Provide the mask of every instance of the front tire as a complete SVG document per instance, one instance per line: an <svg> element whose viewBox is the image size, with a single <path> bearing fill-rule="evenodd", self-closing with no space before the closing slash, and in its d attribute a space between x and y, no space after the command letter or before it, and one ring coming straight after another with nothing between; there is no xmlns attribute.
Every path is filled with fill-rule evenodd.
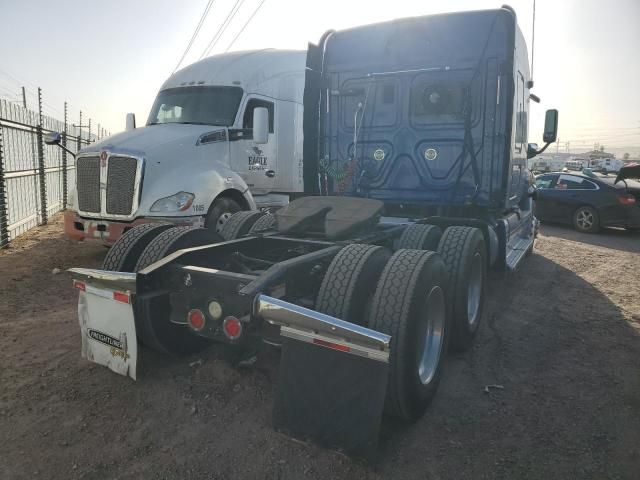
<svg viewBox="0 0 640 480"><path fill-rule="evenodd" d="M574 212L573 219L573 225L576 230L582 233L594 233L598 232L600 228L598 211L591 206L581 206Z"/></svg>
<svg viewBox="0 0 640 480"><path fill-rule="evenodd" d="M236 239L248 233L253 225L265 214L260 211L242 211L234 214L229 218L218 233L227 241Z"/></svg>
<svg viewBox="0 0 640 480"><path fill-rule="evenodd" d="M385 413L408 420L415 420L421 417L435 395L441 378L450 329L447 311L447 273L440 255L434 252L415 250L398 250L387 263L378 282L373 298L369 327L391 336L389 364L389 378L385 401Z"/></svg>
<svg viewBox="0 0 640 480"><path fill-rule="evenodd" d="M205 220L205 227L210 229L219 234L224 225L234 213L242 211L242 207L234 200L226 197L222 197L215 200L210 208Z"/></svg>

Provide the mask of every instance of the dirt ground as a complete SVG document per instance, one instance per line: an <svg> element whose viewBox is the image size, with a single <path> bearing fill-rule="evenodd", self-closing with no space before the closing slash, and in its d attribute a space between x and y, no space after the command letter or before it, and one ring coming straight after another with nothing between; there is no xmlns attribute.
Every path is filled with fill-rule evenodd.
<svg viewBox="0 0 640 480"><path fill-rule="evenodd" d="M250 369L236 370L223 361L215 347L196 357L176 360L142 350L137 383L81 359L75 292L64 269L74 266L98 267L107 250L96 243L73 244L63 239L60 219L21 238L0 255L0 479L52 478L59 479L315 478L480 479L640 478L640 236L617 230L587 237L563 228L543 226L535 251L516 274L492 275L489 303L477 341L469 353L448 356L444 380L434 402L420 422L409 426L385 422L378 464L364 465L335 452L297 442L271 430L270 419L278 352L267 349ZM483 392L489 383L504 387Z"/></svg>

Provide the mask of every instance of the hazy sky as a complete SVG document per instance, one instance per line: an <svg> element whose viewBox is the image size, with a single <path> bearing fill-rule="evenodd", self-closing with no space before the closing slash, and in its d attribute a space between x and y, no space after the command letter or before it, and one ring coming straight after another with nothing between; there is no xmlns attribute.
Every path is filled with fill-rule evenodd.
<svg viewBox="0 0 640 480"><path fill-rule="evenodd" d="M124 129L125 112L135 112L140 124L144 123L157 90L178 62L202 14L208 0L113 0L105 1L59 0L55 2L30 0L0 0L0 22L3 40L0 44L0 97L17 100L22 83L28 88L28 103L35 108L35 86L42 86L46 112L60 118L64 99L69 102L72 121L77 123L78 110L114 132ZM542 100L541 105L532 104L529 140L540 142L544 109L557 107L560 111L559 134L563 150L565 141L571 141L571 150L585 150L598 141L610 148L640 145L640 0L537 0L534 91ZM403 17L450 11L500 7L501 1L469 0L412 1L338 0L307 1L299 0L267 0L230 50L265 48L305 48L308 41L316 42L324 31ZM262 0L214 0L212 7L183 65L197 61L231 10L238 1L238 12L211 52L223 53ZM511 0L531 54L532 0Z"/></svg>

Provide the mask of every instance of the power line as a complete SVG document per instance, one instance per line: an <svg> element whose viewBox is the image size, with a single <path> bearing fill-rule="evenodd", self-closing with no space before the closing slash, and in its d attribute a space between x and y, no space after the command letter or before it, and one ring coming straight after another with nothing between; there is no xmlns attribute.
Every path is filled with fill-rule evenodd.
<svg viewBox="0 0 640 480"><path fill-rule="evenodd" d="M177 70L187 54L191 47L203 24L208 14L211 7L215 0L209 0L194 31L190 40L186 48L177 64L172 73L173 73Z"/></svg>
<svg viewBox="0 0 640 480"><path fill-rule="evenodd" d="M225 51L225 53L232 47L235 42L243 32L248 25L266 1L267 0L262 0L261 2L238 33L227 47Z"/></svg>
<svg viewBox="0 0 640 480"><path fill-rule="evenodd" d="M228 27L240 8L244 2L244 0L236 0L236 1L232 8L229 12L223 23L221 24L216 33L207 46L204 50L200 58L201 59L208 55L213 49Z"/></svg>

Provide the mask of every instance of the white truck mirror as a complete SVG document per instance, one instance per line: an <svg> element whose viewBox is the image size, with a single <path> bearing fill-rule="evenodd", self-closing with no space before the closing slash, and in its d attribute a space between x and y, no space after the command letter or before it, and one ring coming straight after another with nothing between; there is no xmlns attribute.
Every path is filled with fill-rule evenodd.
<svg viewBox="0 0 640 480"><path fill-rule="evenodd" d="M258 144L264 144L268 143L269 125L269 112L267 108L263 107L256 107L253 112L253 141Z"/></svg>
<svg viewBox="0 0 640 480"><path fill-rule="evenodd" d="M126 118L126 124L125 129L126 131L130 131L136 128L136 124L135 115L134 113L127 113Z"/></svg>

